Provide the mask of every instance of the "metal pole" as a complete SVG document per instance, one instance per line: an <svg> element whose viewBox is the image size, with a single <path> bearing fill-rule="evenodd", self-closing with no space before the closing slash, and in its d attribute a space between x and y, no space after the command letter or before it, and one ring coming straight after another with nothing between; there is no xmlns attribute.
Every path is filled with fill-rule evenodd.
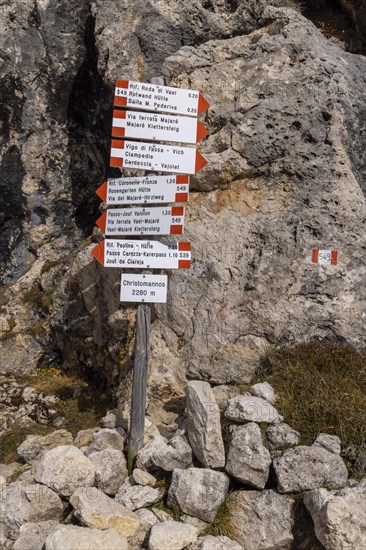
<svg viewBox="0 0 366 550"><path fill-rule="evenodd" d="M149 304L139 304L137 310L137 317L134 364L131 406L130 429L130 435L128 455L128 467L129 475L131 475L134 461L138 451L143 447L144 433L144 426L146 402L147 371L149 351L151 308Z"/></svg>

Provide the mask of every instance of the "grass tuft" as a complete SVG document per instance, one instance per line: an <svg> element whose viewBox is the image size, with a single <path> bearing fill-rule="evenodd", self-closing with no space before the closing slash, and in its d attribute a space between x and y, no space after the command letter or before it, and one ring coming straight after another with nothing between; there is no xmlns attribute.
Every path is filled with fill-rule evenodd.
<svg viewBox="0 0 366 550"><path fill-rule="evenodd" d="M366 401L366 353L358 351L351 346L326 341L305 343L292 347L283 347L269 351L263 359L258 374L259 381L267 381L272 384L278 396L276 406L290 426L300 432L303 442L310 445L322 431L340 437L343 448L351 446L366 447L366 425L365 421Z"/></svg>
<svg viewBox="0 0 366 550"><path fill-rule="evenodd" d="M202 536L225 536L233 539L233 528L231 522L231 512L229 508L229 502L230 494L220 507L214 519L201 535Z"/></svg>

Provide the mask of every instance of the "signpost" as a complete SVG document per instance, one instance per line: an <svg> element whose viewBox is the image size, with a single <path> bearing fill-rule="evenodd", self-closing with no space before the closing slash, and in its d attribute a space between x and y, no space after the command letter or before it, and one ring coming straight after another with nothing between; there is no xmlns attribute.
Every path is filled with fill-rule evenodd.
<svg viewBox="0 0 366 550"><path fill-rule="evenodd" d="M167 299L167 275L125 274L121 274L121 293L120 298L122 302L162 303L166 303Z"/></svg>
<svg viewBox="0 0 366 550"><path fill-rule="evenodd" d="M188 117L163 115L143 112L118 110L113 110L112 137L166 141L173 142L182 142L190 144L195 144L208 135L206 127L196 118Z"/></svg>
<svg viewBox="0 0 366 550"><path fill-rule="evenodd" d="M135 240L105 239L93 249L92 254L99 262L102 265L106 267L142 269L190 269L191 265L191 246L189 242L183 242L165 241L165 242L146 240Z"/></svg>
<svg viewBox="0 0 366 550"><path fill-rule="evenodd" d="M174 234L179 235L183 234L184 220L184 207L177 206L169 207L163 207L110 209L103 213L96 223L105 235L170 235Z"/></svg>
<svg viewBox="0 0 366 550"><path fill-rule="evenodd" d="M130 81L126 80L117 80L116 83L114 105L120 107L131 107L135 109L180 114L196 117L203 113L209 106L209 104L200 92L191 90Z"/></svg>
<svg viewBox="0 0 366 550"><path fill-rule="evenodd" d="M194 148L190 148L178 146L170 146L145 142L138 142L122 140L112 140L110 166L139 169L143 169L151 171L162 171L171 173L178 173L195 174L204 167L207 163L206 159Z"/></svg>
<svg viewBox="0 0 366 550"><path fill-rule="evenodd" d="M170 174L164 175L108 179L97 190L98 196L108 205L154 204L187 202L189 195L189 174L195 174L207 164L206 159L193 147L162 145L161 141L194 145L208 134L207 128L196 118L210 106L201 93L197 91L117 79L115 91L114 106L131 110L115 109L113 113L112 136L119 139L112 139L110 161L110 167L137 169ZM167 303L167 275L129 274L122 273L120 301L127 303L138 302L131 407L130 437L128 455L128 467L131 474L134 458L143 444L148 354L151 312L149 303ZM191 265L191 246L189 242L145 240L133 240L109 238L99 243L92 251L92 255L105 267L140 269L189 269ZM184 206L147 207L137 208L108 208L96 222L105 235L182 235L184 224Z"/></svg>
<svg viewBox="0 0 366 550"><path fill-rule="evenodd" d="M168 176L151 176L109 179L98 188L96 192L101 199L108 205L143 204L181 202L187 202L189 195L189 176L183 175L170 175Z"/></svg>

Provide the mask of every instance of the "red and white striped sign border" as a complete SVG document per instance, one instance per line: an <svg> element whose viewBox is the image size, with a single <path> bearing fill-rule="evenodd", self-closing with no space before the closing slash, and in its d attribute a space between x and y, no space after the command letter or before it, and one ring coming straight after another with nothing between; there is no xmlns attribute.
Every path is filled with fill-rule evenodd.
<svg viewBox="0 0 366 550"><path fill-rule="evenodd" d="M312 255L311 259L312 263L316 263L322 265L337 265L338 261L338 251L336 250L327 250L313 249L312 251Z"/></svg>

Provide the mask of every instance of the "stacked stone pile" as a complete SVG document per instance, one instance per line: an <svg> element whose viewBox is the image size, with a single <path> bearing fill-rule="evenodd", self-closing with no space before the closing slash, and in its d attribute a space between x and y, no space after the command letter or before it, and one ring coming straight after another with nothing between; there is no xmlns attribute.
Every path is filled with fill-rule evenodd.
<svg viewBox="0 0 366 550"><path fill-rule="evenodd" d="M0 504L1 548L17 550L119 549L180 550L259 550L301 548L324 548L328 550L363 550L366 546L366 481L349 480L347 469L341 457L341 443L338 437L321 433L311 446L301 445L301 435L286 424L275 407L276 395L269 384L255 384L246 394L238 394L238 389L221 386L213 389L206 381L190 381L186 388L186 418L170 439L158 433L160 427L147 422L145 444L139 453L132 474L128 475L125 450L127 437L124 429L116 426L116 416L111 412L101 421L103 427L80 431L75 438L64 429L45 436L28 436L17 450L22 462L0 467ZM297 517L300 499L307 525L301 528ZM221 524L223 535L215 536Z"/></svg>

